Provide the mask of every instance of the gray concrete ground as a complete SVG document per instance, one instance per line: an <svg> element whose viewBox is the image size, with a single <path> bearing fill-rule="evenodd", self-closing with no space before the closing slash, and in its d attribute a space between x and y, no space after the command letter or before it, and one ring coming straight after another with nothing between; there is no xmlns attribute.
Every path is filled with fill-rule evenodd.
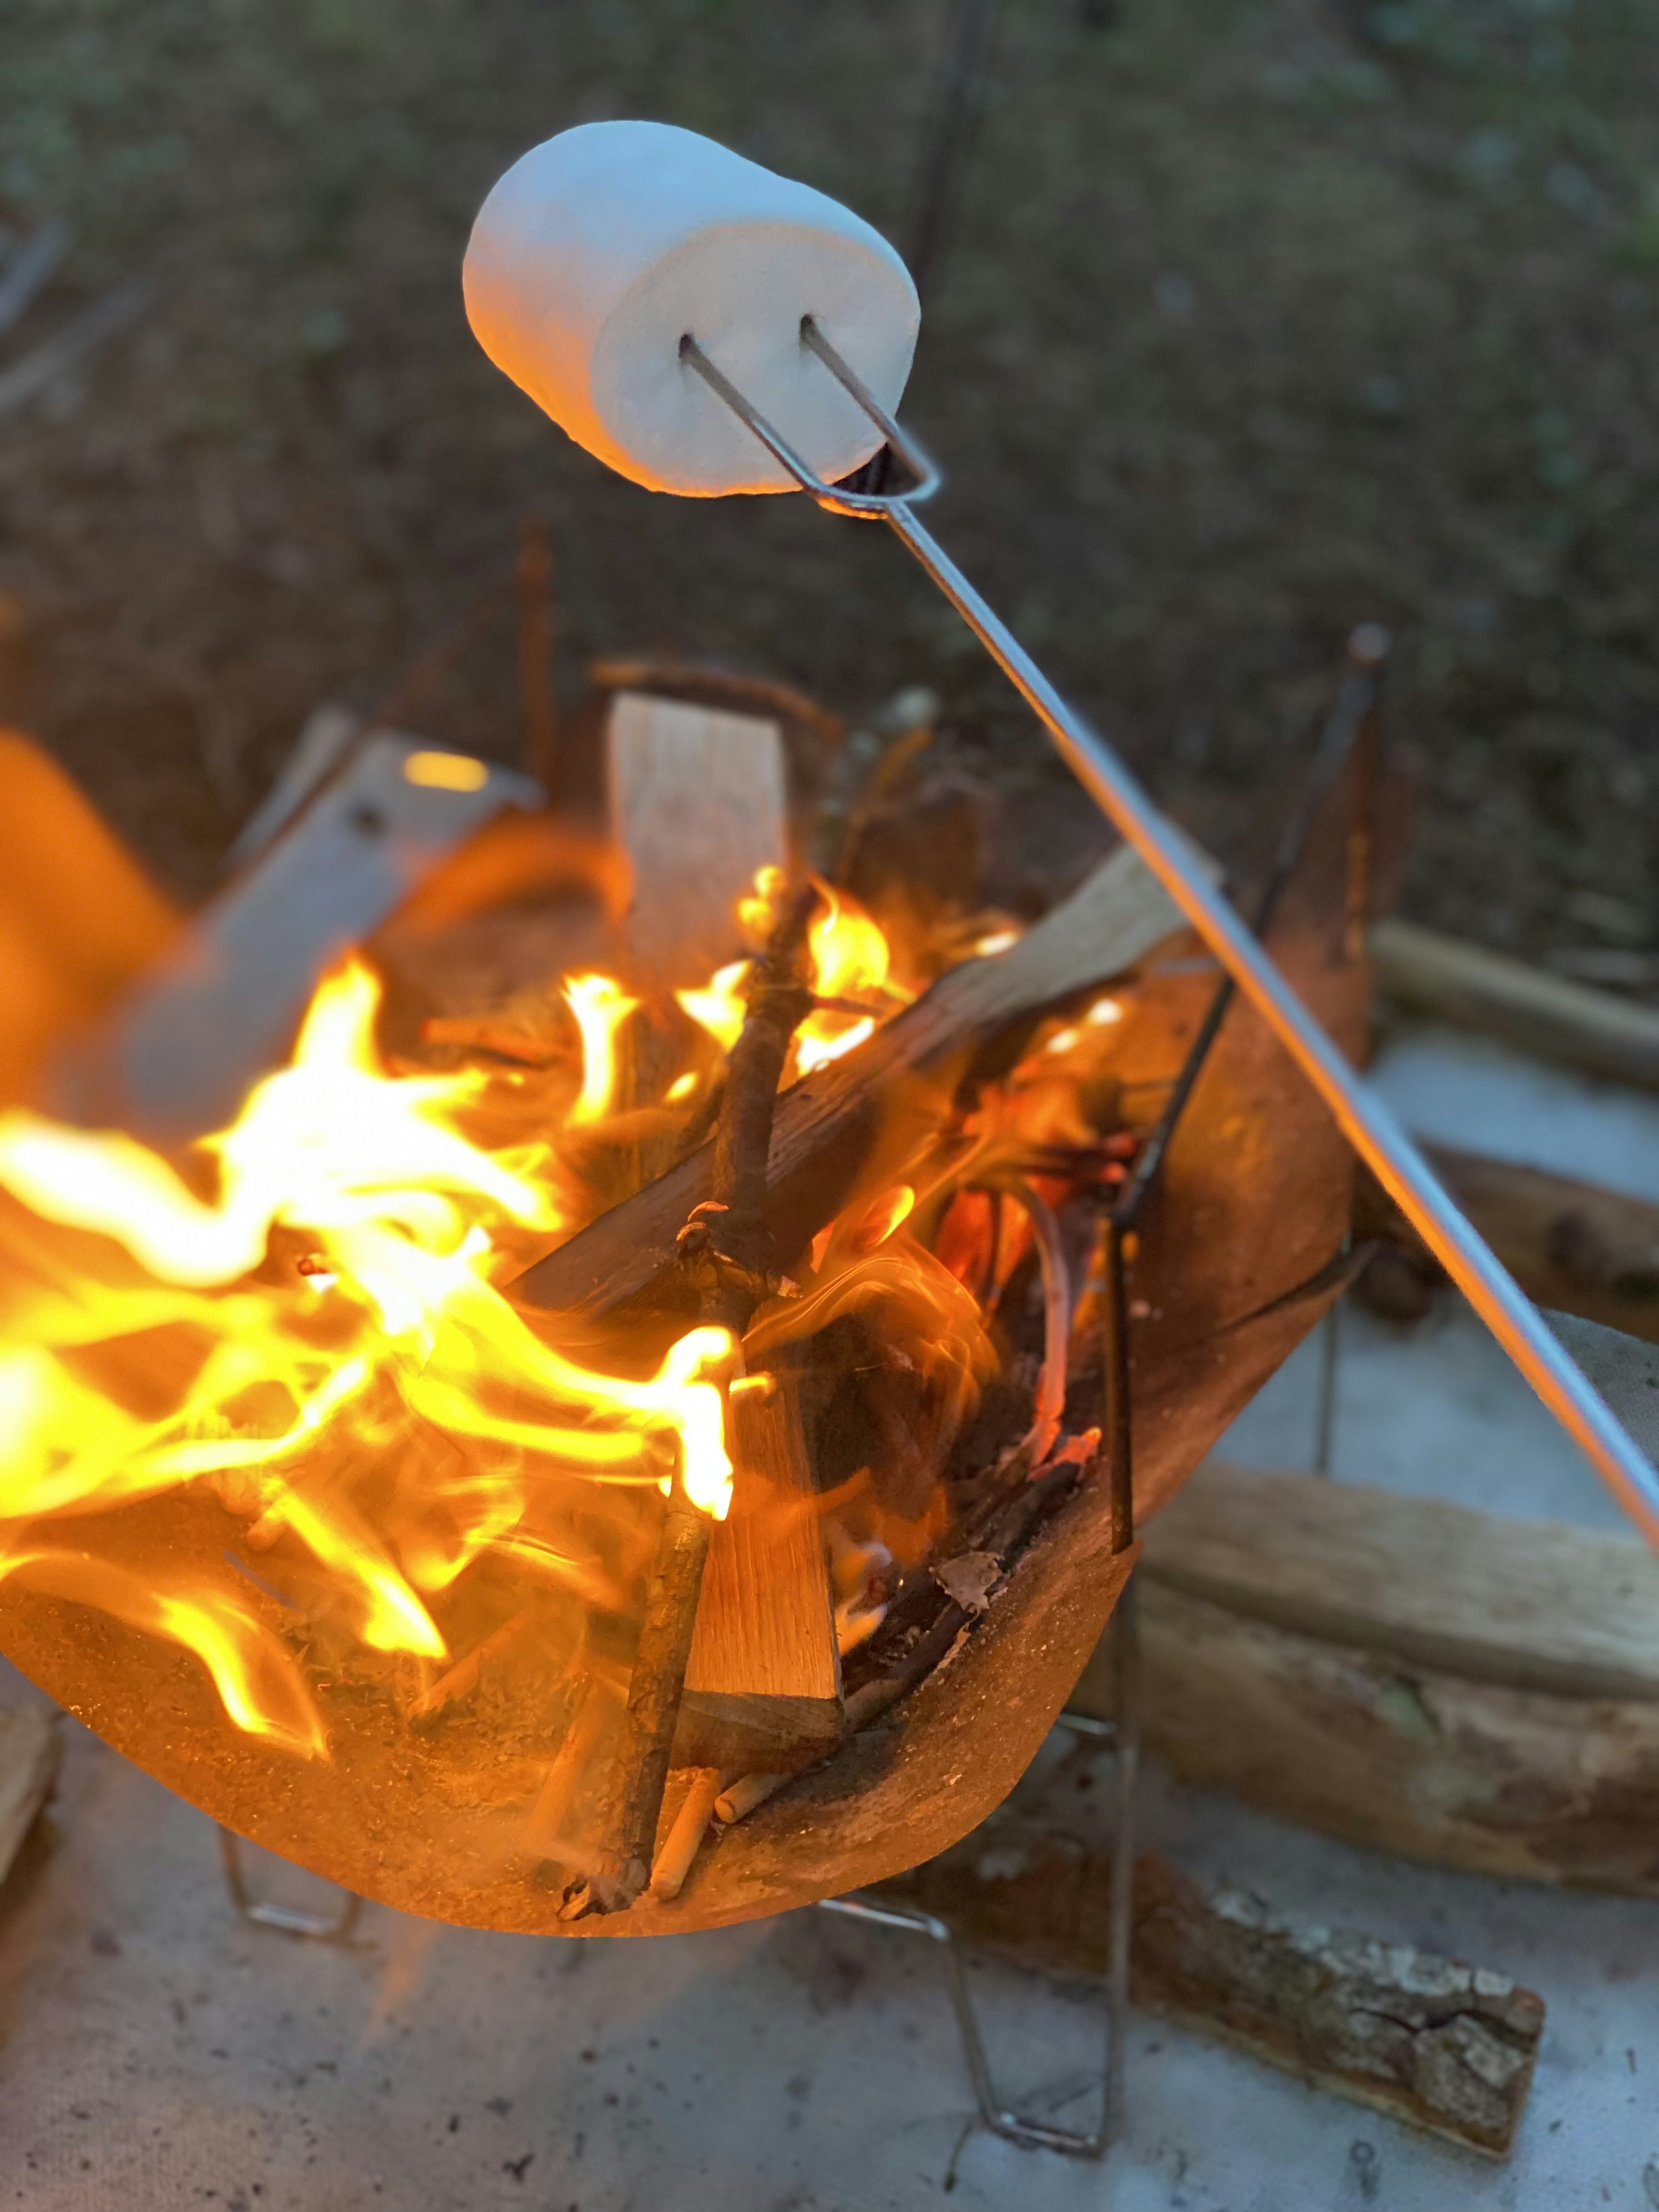
<svg viewBox="0 0 1659 2212"><path fill-rule="evenodd" d="M977 2131L947 1998L931 1948L808 1911L745 1929L656 1942L565 1944L443 1929L369 1906L349 1948L300 1944L239 1922L222 1891L210 1824L70 1723L69 1759L50 1825L0 1897L0 2201L36 2212L354 2212L382 2204L410 2212L907 2212L948 2197L964 2207L1113 2208L1113 2212L1547 2212L1659 2208L1659 1907L1448 1875L1326 1842L1151 1776L1143 1797L1143 1835L1198 1875L1255 1887L1278 1905L1498 1967L1543 1993L1550 2014L1532 2103L1508 2166L1475 2159L1144 2019L1131 2032L1128 2137L1101 2168L1019 2152ZM1351 1316L1345 1324L1335 1473L1516 1512L1614 1525L1593 1479L1452 1301L1411 1337ZM1659 1106L1419 1037L1395 1046L1383 1076L1412 1120L1534 1158L1570 1114L1605 1106L1602 1180L1659 1194ZM987 1966L974 1975L1005 2086L1073 2123L1081 2118L1099 2038L1090 1996ZM1227 1441L1231 1455L1267 1465L1306 1462L1317 1360L1302 1355L1275 1380ZM295 1900L316 1889L303 1875L261 1861L260 1877ZM0 1698L35 1694L11 1677Z"/></svg>

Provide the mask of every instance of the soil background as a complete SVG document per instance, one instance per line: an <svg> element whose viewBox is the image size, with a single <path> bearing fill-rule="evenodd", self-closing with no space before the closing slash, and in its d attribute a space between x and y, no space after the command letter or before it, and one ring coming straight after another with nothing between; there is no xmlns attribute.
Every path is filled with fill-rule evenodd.
<svg viewBox="0 0 1659 2212"><path fill-rule="evenodd" d="M1643 0L1042 0L1000 10L993 67L945 255L934 274L907 414L950 468L939 534L1166 802L1225 846L1277 788L1332 698L1350 626L1380 619L1397 637L1389 718L1430 776L1403 905L1418 917L1648 996L1659 988L1654 817L1659 775L1659 10ZM574 700L594 653L656 649L787 677L853 716L906 683L933 684L946 701L945 734L923 775L1029 822L1032 899L1097 834L1026 715L886 534L826 520L798 498L678 502L627 486L572 446L480 354L464 323L458 272L472 215L495 176L528 145L578 120L641 114L693 126L843 198L905 244L951 13L946 0L0 0L0 248L61 217L72 238L57 276L0 344L0 564L6 692L170 884L198 896L312 706L385 702L435 641L464 639L413 717L423 735L513 758L521 744L511 581L520 517L544 515L555 546L561 689ZM4 374L122 283L147 287L143 312L24 405L6 404Z"/></svg>

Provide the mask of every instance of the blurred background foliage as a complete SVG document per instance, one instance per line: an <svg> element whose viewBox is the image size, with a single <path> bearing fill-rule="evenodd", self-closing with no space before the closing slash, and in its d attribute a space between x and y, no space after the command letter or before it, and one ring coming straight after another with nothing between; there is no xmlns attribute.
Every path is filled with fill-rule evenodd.
<svg viewBox="0 0 1659 2212"><path fill-rule="evenodd" d="M1030 0L1002 9L984 112L926 325L908 411L952 472L936 517L945 541L1167 800L1219 837L1304 744L1356 621L1382 619L1400 640L1390 723L1425 756L1431 781L1405 903L1418 916L1563 964L1623 951L1634 984L1654 948L1659 726L1659 8L1632 0ZM13 245L54 216L74 231L62 272L0 350L0 368L135 274L152 293L144 315L0 427L0 586L24 607L35 640L27 710L172 878L198 889L311 706L329 696L369 707L483 593L502 606L421 710L428 735L510 755L519 742L509 584L519 516L544 514L556 550L563 684L595 653L655 647L786 675L853 714L908 681L940 689L958 770L1017 796L1054 778L1046 748L957 623L881 534L824 520L797 500L678 503L626 487L571 447L483 359L464 325L457 272L472 214L495 175L527 145L574 121L637 113L689 125L839 196L903 241L934 92L947 0L40 0L0 6L0 219Z"/></svg>

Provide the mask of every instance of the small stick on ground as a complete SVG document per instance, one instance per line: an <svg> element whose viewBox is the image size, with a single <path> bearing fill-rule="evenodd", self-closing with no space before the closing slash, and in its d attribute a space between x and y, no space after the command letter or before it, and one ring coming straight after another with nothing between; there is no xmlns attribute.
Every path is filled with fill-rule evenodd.
<svg viewBox="0 0 1659 2212"><path fill-rule="evenodd" d="M531 1620L532 1607L521 1607L416 1698L409 1707L409 1719L420 1720L434 1717L453 1703L469 1694L477 1686L483 1664L506 1649Z"/></svg>
<svg viewBox="0 0 1659 2212"><path fill-rule="evenodd" d="M682 1262L697 1280L702 1318L741 1339L756 1310L778 1286L766 1218L767 1175L778 1088L793 1036L812 1005L804 965L806 930L817 898L810 889L797 897L779 922L758 966L742 1031L732 1052L716 1139L713 1198L696 1208L678 1239ZM647 1885L713 1525L677 1479L665 1509L607 1807L610 1844L595 1869L568 1897L566 1915L627 1910Z"/></svg>
<svg viewBox="0 0 1659 2212"><path fill-rule="evenodd" d="M723 1790L714 1801L714 1816L724 1826L736 1824L795 1778L793 1774L761 1772L746 1775Z"/></svg>
<svg viewBox="0 0 1659 2212"><path fill-rule="evenodd" d="M724 1778L718 1768L695 1769L687 1793L653 1867L649 1887L650 1896L660 1901L670 1901L679 1895L707 1831Z"/></svg>
<svg viewBox="0 0 1659 2212"><path fill-rule="evenodd" d="M527 1845L539 1859L558 1857L562 1830L581 1777L600 1735L605 1716L605 1694L602 1685L593 1679L579 1677L572 1723L545 1775L526 1830Z"/></svg>

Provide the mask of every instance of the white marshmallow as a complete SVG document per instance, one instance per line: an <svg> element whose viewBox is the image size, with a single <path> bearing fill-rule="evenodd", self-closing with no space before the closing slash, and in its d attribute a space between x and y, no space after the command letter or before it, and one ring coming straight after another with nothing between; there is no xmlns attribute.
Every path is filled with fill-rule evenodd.
<svg viewBox="0 0 1659 2212"><path fill-rule="evenodd" d="M911 363L921 314L915 286L897 252L863 220L812 188L781 177L695 133L657 123L616 120L567 130L526 155L495 184L477 216L462 277L469 321L485 353L578 442L620 473L651 489L697 495L794 489L792 479L678 354L687 332L822 476L833 482L862 465L881 445L881 434L799 338L801 319L809 313L890 412L896 408Z"/></svg>

